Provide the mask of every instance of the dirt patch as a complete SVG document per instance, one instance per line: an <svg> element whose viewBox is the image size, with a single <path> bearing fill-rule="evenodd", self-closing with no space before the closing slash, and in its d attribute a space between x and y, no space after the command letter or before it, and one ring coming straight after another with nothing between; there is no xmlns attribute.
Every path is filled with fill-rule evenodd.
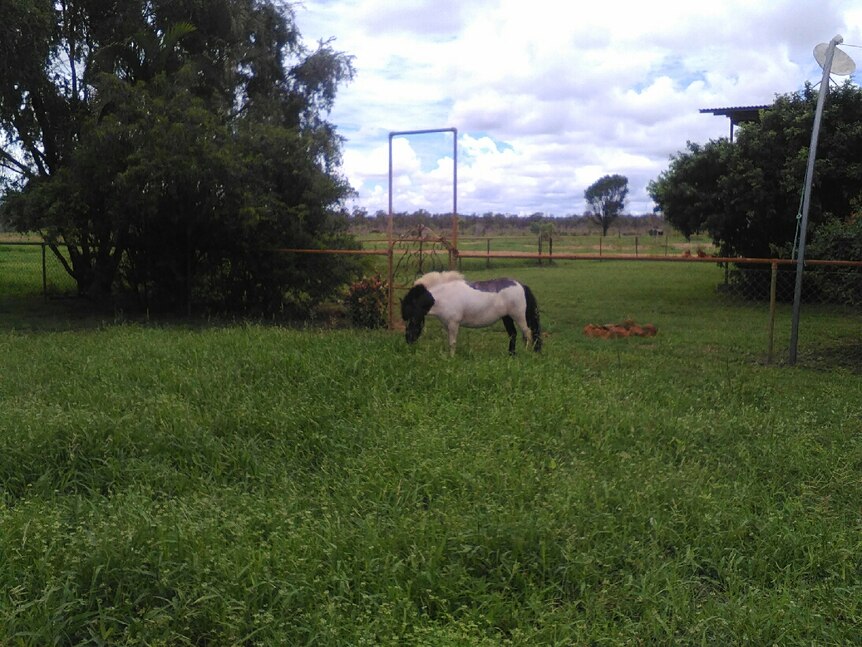
<svg viewBox="0 0 862 647"><path fill-rule="evenodd" d="M657 327L650 323L641 325L632 320L626 320L621 323L611 323L602 325L592 324L588 324L584 327L583 331L586 336L604 339L609 339L629 337L635 336L640 337L654 337L657 333Z"/></svg>

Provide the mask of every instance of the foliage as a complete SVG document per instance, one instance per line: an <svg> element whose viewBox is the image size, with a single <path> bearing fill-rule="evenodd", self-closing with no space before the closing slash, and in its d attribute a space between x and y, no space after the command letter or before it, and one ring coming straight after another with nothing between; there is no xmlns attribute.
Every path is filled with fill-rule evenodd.
<svg viewBox="0 0 862 647"><path fill-rule="evenodd" d="M708 222L717 222L724 210L716 189L727 170L727 159L731 153L730 141L721 139L702 146L691 142L687 142L687 151L672 157L670 169L660 175L658 179L649 183L648 188L649 193L669 222L674 226L687 238L702 231Z"/></svg>
<svg viewBox="0 0 862 647"><path fill-rule="evenodd" d="M545 240L551 240L556 232L556 227L554 221L549 219L550 220L533 221L530 226L530 232L537 236L540 241Z"/></svg>
<svg viewBox="0 0 862 647"><path fill-rule="evenodd" d="M388 290L387 283L378 274L362 278L350 285L345 301L352 324L358 327L371 329L388 327Z"/></svg>
<svg viewBox="0 0 862 647"><path fill-rule="evenodd" d="M345 224L337 209L351 189L338 173L341 141L323 115L331 108L338 85L352 77L351 59L322 42L314 52L303 47L290 7L267 0L143 1L124 3L119 13L100 0L71 0L63 3L17 0L9 9L17 18L0 26L4 46L0 63L0 121L5 133L0 161L8 175L4 214L20 230L39 230L84 293L99 298L119 287L133 294L143 306L171 310L194 301L218 309L276 311L286 306L300 308L332 291L356 270L349 261L302 260L274 251L281 247L340 247L349 244Z"/></svg>
<svg viewBox="0 0 862 647"><path fill-rule="evenodd" d="M768 257L773 249L791 245L796 233L796 216L801 208L801 198L817 94L812 86L807 85L802 91L777 97L772 109L763 111L759 123L743 124L734 145L725 140L717 140L701 146L689 143L687 151L672 158L669 168L648 186L648 190L667 220L686 234L707 230L724 256ZM822 223L846 220L852 212L854 202L862 193L862 90L848 82L830 91L823 116L809 216L809 231L815 232Z"/></svg>
<svg viewBox="0 0 862 647"><path fill-rule="evenodd" d="M551 337L543 355L506 356L502 328L464 331L460 357L448 359L443 334L423 336L415 349L391 332L297 330L257 325L201 327L103 325L75 330L60 320L51 333L0 332L0 620L0 644L221 645L381 645L856 644L862 615L862 557L859 550L860 373L804 362L792 370L764 367L755 360L765 345L765 309L730 303L713 289L723 272L712 264L581 263L572 282L572 268L517 270L538 296ZM858 347L860 320L806 310L803 361L807 350ZM594 340L581 335L584 322L617 320L629 314L657 323L660 333L651 339ZM779 307L779 329L789 330L789 312Z"/></svg>
<svg viewBox="0 0 862 647"><path fill-rule="evenodd" d="M459 214L460 235L466 237L483 236L499 236L519 233L536 235L542 224L553 224L553 234L593 234L597 229L591 217L580 214L560 215L534 214L527 217L519 215L487 212L482 214ZM393 228L397 234L418 230L420 226L427 226L436 231L443 233L451 230L451 213L435 213L419 210L415 212L396 212L392 214ZM349 217L351 231L367 235L385 234L388 227L388 212L380 211L371 216L360 209L355 209ZM666 224L655 214L621 214L614 223L624 233L643 232L651 228L661 228Z"/></svg>
<svg viewBox="0 0 862 647"><path fill-rule="evenodd" d="M862 260L862 218L858 214L845 222L835 221L823 223L815 232L812 243L806 247L806 258L845 260ZM823 299L832 303L843 303L857 306L862 305L862 267L849 267L813 266L812 282Z"/></svg>
<svg viewBox="0 0 862 647"><path fill-rule="evenodd" d="M585 190L585 199L592 211L591 218L602 227L602 234L606 236L609 227L623 211L628 190L628 179L621 175L615 174L602 177Z"/></svg>

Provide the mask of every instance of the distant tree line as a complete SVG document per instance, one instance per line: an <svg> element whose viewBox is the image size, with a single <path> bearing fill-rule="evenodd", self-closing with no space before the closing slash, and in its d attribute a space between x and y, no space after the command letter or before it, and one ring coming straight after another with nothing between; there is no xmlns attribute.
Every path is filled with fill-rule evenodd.
<svg viewBox="0 0 862 647"><path fill-rule="evenodd" d="M480 214L458 214L460 236L526 235L535 234L548 230L541 225L552 225L555 233L577 235L602 235L603 226L597 223L593 214L589 212L579 215L554 216L539 212L528 215L518 215L499 212L487 212ZM412 212L393 212L393 226L397 235L416 230L421 226L429 227L441 235L448 235L451 230L451 214L430 212L423 210ZM616 217L608 235L648 234L650 229L662 229L664 222L660 216L655 214L632 215L621 214ZM388 212L379 210L372 214L361 208L356 208L348 214L351 231L364 234L379 233L385 235L387 231Z"/></svg>
<svg viewBox="0 0 862 647"><path fill-rule="evenodd" d="M623 211L628 190L628 179L624 176L616 174L602 177L587 188L584 195L588 208L582 215L570 215L563 217L549 216L539 211L527 216L488 212L481 214L459 215L459 229L480 236L507 232L532 233L547 239L555 232L566 233L589 233L591 223L600 227L601 235L606 236L612 224L619 221L617 233L639 231L646 221L655 232L659 218L654 213L646 217L624 216ZM405 212L393 213L393 227L399 231L418 230L422 225L442 232L451 229L451 214L434 214L421 209L411 213ZM379 209L372 218L364 208L355 208L351 215L351 223L354 231L386 231L388 227L388 213Z"/></svg>

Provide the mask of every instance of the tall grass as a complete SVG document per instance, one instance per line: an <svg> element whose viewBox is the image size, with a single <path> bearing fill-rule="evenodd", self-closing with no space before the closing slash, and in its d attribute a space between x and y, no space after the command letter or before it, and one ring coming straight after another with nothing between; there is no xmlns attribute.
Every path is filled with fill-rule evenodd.
<svg viewBox="0 0 862 647"><path fill-rule="evenodd" d="M862 480L862 375L857 371L804 362L797 368L763 366L765 307L723 301L713 290L721 271L704 265L667 275L660 267L596 264L511 269L537 292L548 334L544 354L507 357L503 329L463 330L453 360L434 321L415 348L396 333L304 330L251 325L197 327L120 325L61 331L6 326L0 339L0 644L225 645L243 644L524 645L549 644L853 644L862 618ZM802 322L806 340L851 347L859 340L859 319L812 313ZM602 341L582 337L581 326L628 317L659 326L657 338Z"/></svg>

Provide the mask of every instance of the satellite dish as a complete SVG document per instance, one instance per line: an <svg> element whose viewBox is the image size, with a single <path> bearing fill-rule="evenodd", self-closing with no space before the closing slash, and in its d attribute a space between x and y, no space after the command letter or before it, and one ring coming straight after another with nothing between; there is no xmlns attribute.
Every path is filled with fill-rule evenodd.
<svg viewBox="0 0 862 647"><path fill-rule="evenodd" d="M830 73L845 76L853 74L856 69L855 63L851 57L841 50L835 47ZM829 44L825 43L820 43L814 49L814 56L821 68L824 68L826 60L826 54Z"/></svg>

